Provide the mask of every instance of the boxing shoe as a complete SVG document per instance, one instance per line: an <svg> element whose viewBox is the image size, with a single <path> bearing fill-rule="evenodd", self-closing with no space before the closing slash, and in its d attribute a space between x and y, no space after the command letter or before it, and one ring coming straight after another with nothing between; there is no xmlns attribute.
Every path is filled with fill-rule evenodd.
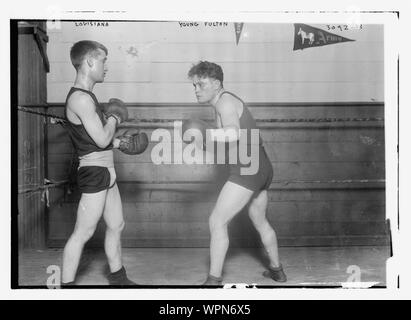
<svg viewBox="0 0 411 320"><path fill-rule="evenodd" d="M61 282L60 287L62 289L72 289L76 287L75 281L70 281L72 282Z"/></svg>
<svg viewBox="0 0 411 320"><path fill-rule="evenodd" d="M121 266L123 267L119 270L115 272L108 274L107 278L109 282L109 285L114 286L136 286L137 284L129 279L128 278L124 266Z"/></svg>
<svg viewBox="0 0 411 320"><path fill-rule="evenodd" d="M281 266L274 268L276 267L269 266L268 270L264 271L263 274L264 277L270 278L277 282L286 282L287 280L287 278L283 270L283 268L281 264L279 265Z"/></svg>

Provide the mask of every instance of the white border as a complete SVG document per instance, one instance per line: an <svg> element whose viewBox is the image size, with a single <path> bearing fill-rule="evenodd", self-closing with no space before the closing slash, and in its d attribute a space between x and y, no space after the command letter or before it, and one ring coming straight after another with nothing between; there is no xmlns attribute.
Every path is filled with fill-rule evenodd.
<svg viewBox="0 0 411 320"><path fill-rule="evenodd" d="M410 90L405 74L409 67L408 29L404 22L409 19L405 11L407 4L403 5L376 1L334 4L328 1L313 1L297 3L287 1L287 7L280 7L271 3L265 3L259 8L254 0L244 5L244 1L227 2L213 0L201 2L183 1L158 4L158 1L150 1L150 7L116 1L114 5L95 1L76 1L58 5L50 1L38 1L28 4L17 3L8 8L9 12L3 12L6 16L1 22L1 37L9 44L9 18L41 19L50 18L75 19L168 20L266 22L284 23L297 22L305 23L346 22L352 17L352 13L340 13L355 7L361 10L403 10L399 21L394 14L382 13L361 13L361 23L383 23L385 27L385 95L387 202L387 215L391 220L393 243L395 258L389 264L388 289L283 289L269 290L265 289L223 290L192 289L188 290L177 289L129 290L40 290L10 290L10 210L5 210L1 216L0 228L1 240L0 299L115 299L168 300L177 299L278 299L381 299L410 298L409 253L410 224L405 201L400 202L401 224L401 234L396 231L397 219L397 156L396 152L397 130L397 73L396 57L399 50L405 59L401 59L401 128L406 130L409 125L406 117L409 113L405 93ZM5 186L2 191L3 208L10 208L10 170L10 158L4 158L1 163L1 175ZM9 80L10 64L9 50L1 50L3 67L2 80L3 97L10 99ZM1 129L2 137L9 137L10 133L9 120L9 107L4 107L3 117L7 119ZM407 148L408 141L402 136L401 161L408 161ZM407 179L401 178L402 197L407 197ZM391 281L397 274L401 275L400 289L396 289L396 281ZM10 139L4 139L3 147L10 151ZM402 164L401 171L409 177L409 170ZM92 10L98 8L95 13L84 13L72 11ZM337 13L317 13L320 11L340 11ZM116 10L121 12L107 13L102 10ZM301 12L283 14L284 10ZM152 9L161 7L163 11Z"/></svg>

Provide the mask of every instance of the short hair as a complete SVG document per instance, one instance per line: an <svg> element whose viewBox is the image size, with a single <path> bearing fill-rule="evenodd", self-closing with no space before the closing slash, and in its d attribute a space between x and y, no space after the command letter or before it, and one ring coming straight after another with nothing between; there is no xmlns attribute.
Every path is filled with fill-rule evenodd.
<svg viewBox="0 0 411 320"><path fill-rule="evenodd" d="M207 77L219 80L222 85L224 77L224 76L222 68L218 64L206 61L201 61L191 67L188 73L188 77L191 78L195 76L197 76L201 78L203 78Z"/></svg>
<svg viewBox="0 0 411 320"><path fill-rule="evenodd" d="M108 52L108 51L106 47L100 43L95 41L87 40L81 40L83 41L76 42L72 47L70 51L70 55L71 61L75 69L78 70L85 57L89 54L96 54L98 50L99 49L103 50L106 54L107 56Z"/></svg>

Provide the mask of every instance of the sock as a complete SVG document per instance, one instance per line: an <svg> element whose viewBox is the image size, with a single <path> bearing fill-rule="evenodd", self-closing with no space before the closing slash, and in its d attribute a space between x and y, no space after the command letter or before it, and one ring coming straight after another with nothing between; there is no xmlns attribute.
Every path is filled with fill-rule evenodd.
<svg viewBox="0 0 411 320"><path fill-rule="evenodd" d="M124 266L122 266L122 268L115 272L109 274L107 278L108 278L110 286L111 285L135 285L137 284L128 279Z"/></svg>
<svg viewBox="0 0 411 320"><path fill-rule="evenodd" d="M270 264L269 269L271 269L273 271L278 271L282 270L282 265L281 264L277 267L275 267L271 265Z"/></svg>
<svg viewBox="0 0 411 320"><path fill-rule="evenodd" d="M210 274L209 273L208 278L216 281L222 282L223 278L221 277L216 277Z"/></svg>

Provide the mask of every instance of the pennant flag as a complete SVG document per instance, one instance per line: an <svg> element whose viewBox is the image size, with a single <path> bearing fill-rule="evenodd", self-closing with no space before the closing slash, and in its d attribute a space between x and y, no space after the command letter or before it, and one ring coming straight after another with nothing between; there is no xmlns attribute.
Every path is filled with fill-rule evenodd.
<svg viewBox="0 0 411 320"><path fill-rule="evenodd" d="M236 44L238 45L241 34L243 27L244 23L234 23L236 38Z"/></svg>
<svg viewBox="0 0 411 320"><path fill-rule="evenodd" d="M313 47L328 45L338 43L351 41L355 41L320 29L304 24L294 24L294 46L293 50L303 49Z"/></svg>

